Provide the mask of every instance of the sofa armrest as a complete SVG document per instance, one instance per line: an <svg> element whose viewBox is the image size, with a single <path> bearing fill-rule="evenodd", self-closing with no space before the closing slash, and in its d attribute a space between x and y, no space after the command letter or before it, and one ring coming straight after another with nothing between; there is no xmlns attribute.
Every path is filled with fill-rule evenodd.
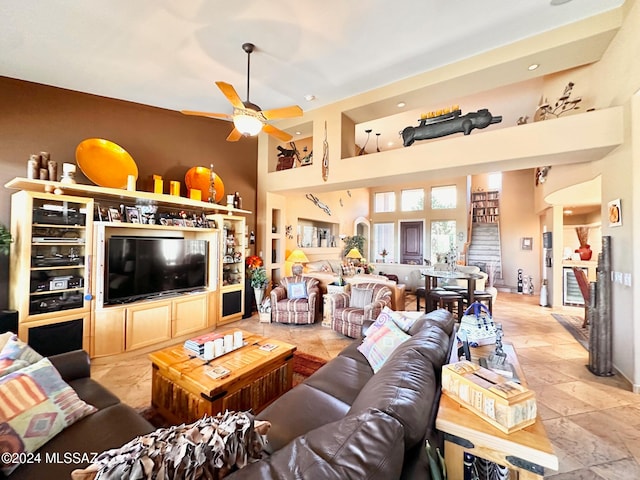
<svg viewBox="0 0 640 480"><path fill-rule="evenodd" d="M283 299L287 297L287 292L285 288L281 286L277 286L271 290L270 297L271 297L272 309L274 306L274 304Z"/></svg>
<svg viewBox="0 0 640 480"><path fill-rule="evenodd" d="M82 349L55 355L48 357L50 361L66 382L81 378L90 377L90 359L88 353Z"/></svg>
<svg viewBox="0 0 640 480"><path fill-rule="evenodd" d="M350 298L349 294L345 293L337 293L331 295L330 300L331 298L332 310L334 311L338 308L344 308L349 306L349 302Z"/></svg>
<svg viewBox="0 0 640 480"><path fill-rule="evenodd" d="M364 306L364 319L371 319L375 320L381 312L385 306L390 306L390 300L378 300L370 304Z"/></svg>

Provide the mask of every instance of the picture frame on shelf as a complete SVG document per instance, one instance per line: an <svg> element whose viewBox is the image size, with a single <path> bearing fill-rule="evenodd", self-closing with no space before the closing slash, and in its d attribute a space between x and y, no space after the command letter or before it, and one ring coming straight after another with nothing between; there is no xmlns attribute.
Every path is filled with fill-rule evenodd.
<svg viewBox="0 0 640 480"><path fill-rule="evenodd" d="M108 207L108 215L109 221L114 223L118 223L122 222L122 217L120 211L116 208L112 207Z"/></svg>
<svg viewBox="0 0 640 480"><path fill-rule="evenodd" d="M127 206L125 208L125 212L126 222L129 223L133 223L137 224L141 223L140 220L140 212L137 207Z"/></svg>
<svg viewBox="0 0 640 480"><path fill-rule="evenodd" d="M109 214L109 208L105 206L100 204L96 204L96 214L97 220L102 222L106 222L110 221Z"/></svg>

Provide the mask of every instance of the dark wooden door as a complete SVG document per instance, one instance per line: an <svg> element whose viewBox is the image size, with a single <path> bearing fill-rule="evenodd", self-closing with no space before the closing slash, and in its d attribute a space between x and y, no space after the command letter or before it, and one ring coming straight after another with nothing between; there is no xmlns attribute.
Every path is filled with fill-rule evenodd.
<svg viewBox="0 0 640 480"><path fill-rule="evenodd" d="M423 251L423 221L413 221L411 222L401 222L400 227L400 263L405 264L411 264L422 265L424 256Z"/></svg>

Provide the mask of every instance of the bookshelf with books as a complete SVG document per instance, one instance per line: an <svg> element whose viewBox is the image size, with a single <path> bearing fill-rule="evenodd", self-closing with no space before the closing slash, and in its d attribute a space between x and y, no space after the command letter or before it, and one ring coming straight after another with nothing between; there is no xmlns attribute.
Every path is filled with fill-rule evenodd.
<svg viewBox="0 0 640 480"><path fill-rule="evenodd" d="M499 191L480 191L471 193L471 205L472 223L498 223L499 219Z"/></svg>

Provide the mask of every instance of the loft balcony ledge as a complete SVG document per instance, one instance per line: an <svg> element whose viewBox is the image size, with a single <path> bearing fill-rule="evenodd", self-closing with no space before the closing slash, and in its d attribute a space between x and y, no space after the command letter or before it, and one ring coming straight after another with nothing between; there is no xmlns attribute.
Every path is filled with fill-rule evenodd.
<svg viewBox="0 0 640 480"><path fill-rule="evenodd" d="M273 192L310 189L335 190L349 186L350 188L419 180L436 175L448 177L499 170L515 170L550 165L591 162L602 158L624 142L624 124L623 107L617 106L523 125L472 133L467 136L457 134L421 143L417 142L410 147L342 159L338 146L332 150L330 145L329 178L325 183L322 179L321 155L316 156L312 165L262 174L265 190Z"/></svg>

